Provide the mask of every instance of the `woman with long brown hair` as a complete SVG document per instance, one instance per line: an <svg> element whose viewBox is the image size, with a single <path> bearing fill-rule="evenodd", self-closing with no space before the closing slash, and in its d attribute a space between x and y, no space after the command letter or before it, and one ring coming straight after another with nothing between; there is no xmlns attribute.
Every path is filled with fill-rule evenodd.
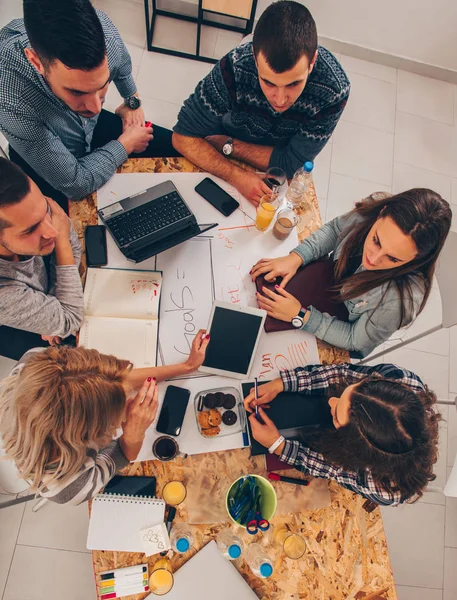
<svg viewBox="0 0 457 600"><path fill-rule="evenodd" d="M188 360L181 364L158 367L133 369L131 362L84 348L54 347L29 351L17 364L10 375L0 383L0 443L4 448L6 456L14 462L22 478L29 482L33 491L54 502L78 504L91 498L120 470L136 458L142 446L146 431L154 421L158 409L157 382L191 372L203 364L209 337L201 329L195 337ZM116 431L122 427L122 434L115 439Z"/></svg>
<svg viewBox="0 0 457 600"><path fill-rule="evenodd" d="M283 277L273 292L265 288L257 296L259 306L267 311L268 315L280 320L291 322L296 326L335 346L360 353L365 356L397 330L411 323L423 309L430 294L435 265L450 229L452 214L449 204L438 194L428 189L417 188L391 196L379 192L357 203L353 211L336 218L320 228L285 257L260 260L251 270L252 280L263 274L267 282ZM317 306L302 307L299 301L284 289L298 269L330 254L334 265L334 285L324 293L334 296L336 301L344 304L348 314L347 322L320 311Z"/></svg>
<svg viewBox="0 0 457 600"><path fill-rule="evenodd" d="M281 377L258 387L258 401L252 392L245 400L245 407L250 413L258 404L261 422L253 414L249 417L254 438L283 461L298 469L315 477L330 479L378 504L394 505L419 499L428 483L434 479L433 466L437 459L439 413L434 412L435 394L427 388L415 374L391 364L382 364L368 367L346 364L309 366L281 372ZM315 429L298 440L284 439L265 410L272 401L280 402L283 391L296 393L298 402L307 395L321 395L327 400L333 426L328 428Z"/></svg>

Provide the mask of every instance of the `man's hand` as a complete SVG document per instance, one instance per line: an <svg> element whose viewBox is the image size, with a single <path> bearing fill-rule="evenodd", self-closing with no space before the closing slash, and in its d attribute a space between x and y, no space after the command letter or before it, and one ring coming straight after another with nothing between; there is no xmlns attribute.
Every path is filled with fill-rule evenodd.
<svg viewBox="0 0 457 600"><path fill-rule="evenodd" d="M259 414L263 423L258 421L255 414L252 414L249 418L252 434L255 440L268 449L280 436L280 433L271 419L266 414L262 407L259 407ZM282 443L280 447L283 447Z"/></svg>
<svg viewBox="0 0 457 600"><path fill-rule="evenodd" d="M268 316L290 323L295 316L297 316L301 308L301 303L292 295L278 286L275 286L277 293L271 291L265 287L262 288L263 294L258 293L256 294L259 307L267 312Z"/></svg>
<svg viewBox="0 0 457 600"><path fill-rule="evenodd" d="M118 141L122 143L126 151L129 155L133 153L140 153L146 150L147 146L153 138L153 132L152 127L145 127L144 122L140 125L130 125L118 139Z"/></svg>
<svg viewBox="0 0 457 600"><path fill-rule="evenodd" d="M130 108L123 103L115 110L115 114L121 117L123 126L123 133L130 127L135 125L139 125L144 126L145 120L144 109L140 107L134 110Z"/></svg>
<svg viewBox="0 0 457 600"><path fill-rule="evenodd" d="M255 408L255 406L261 406L268 407L268 404L276 398L278 394L284 391L284 385L282 379L279 377L267 383L258 386L258 399L255 401L255 388L251 388L249 395L244 400L244 405L247 412L251 413Z"/></svg>
<svg viewBox="0 0 457 600"><path fill-rule="evenodd" d="M51 346L60 345L62 341L62 338L58 336L48 336L42 335L41 337L43 340L48 342Z"/></svg>
<svg viewBox="0 0 457 600"><path fill-rule="evenodd" d="M71 223L69 218L65 212L55 201L50 198L46 198L51 211L51 219L52 225L58 232L56 243L62 241L69 241L70 233L70 227Z"/></svg>
<svg viewBox="0 0 457 600"><path fill-rule="evenodd" d="M254 265L250 272L252 282L259 276L263 274L266 281L272 282L278 277L283 277L279 287L283 289L296 273L303 262L302 258L295 252L291 252L288 256L271 259L261 259Z"/></svg>
<svg viewBox="0 0 457 600"><path fill-rule="evenodd" d="M190 354L185 364L190 372L191 372L197 369L203 364L205 357L206 351L209 341L210 337L203 328L197 332L197 333L193 341Z"/></svg>
<svg viewBox="0 0 457 600"><path fill-rule="evenodd" d="M264 195L271 195L272 191L263 180L263 176L249 171L242 171L232 183L245 198L255 206L257 206Z"/></svg>
<svg viewBox="0 0 457 600"><path fill-rule="evenodd" d="M230 140L229 136L225 135L211 135L204 138L219 152L222 153L224 144L226 143L229 138Z"/></svg>

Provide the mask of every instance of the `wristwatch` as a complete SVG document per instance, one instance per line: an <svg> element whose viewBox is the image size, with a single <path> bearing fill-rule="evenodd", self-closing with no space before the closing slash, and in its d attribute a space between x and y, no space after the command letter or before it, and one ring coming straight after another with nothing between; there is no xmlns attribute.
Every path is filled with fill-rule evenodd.
<svg viewBox="0 0 457 600"><path fill-rule="evenodd" d="M137 96L133 95L123 99L126 106L133 110L134 110L138 109L141 105L141 101Z"/></svg>
<svg viewBox="0 0 457 600"><path fill-rule="evenodd" d="M230 156L233 152L233 146L234 142L233 138L228 138L226 142L224 144L222 148L223 154L226 156Z"/></svg>
<svg viewBox="0 0 457 600"><path fill-rule="evenodd" d="M304 319L306 315L307 309L302 307L299 312L297 316L293 317L291 324L296 328L302 328L304 324Z"/></svg>

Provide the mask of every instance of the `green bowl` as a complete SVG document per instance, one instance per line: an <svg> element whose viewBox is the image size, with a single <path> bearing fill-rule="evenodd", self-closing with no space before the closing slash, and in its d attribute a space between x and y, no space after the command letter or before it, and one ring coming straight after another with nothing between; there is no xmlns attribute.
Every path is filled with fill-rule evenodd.
<svg viewBox="0 0 457 600"><path fill-rule="evenodd" d="M274 515L277 507L277 496L274 488L268 480L262 476L253 474L254 475L244 475L233 482L229 488L226 495L226 509L231 521L238 525L243 526L234 519L230 514L228 502L230 492L236 483L245 477L250 476L255 478L261 491L260 509L262 518L270 521Z"/></svg>

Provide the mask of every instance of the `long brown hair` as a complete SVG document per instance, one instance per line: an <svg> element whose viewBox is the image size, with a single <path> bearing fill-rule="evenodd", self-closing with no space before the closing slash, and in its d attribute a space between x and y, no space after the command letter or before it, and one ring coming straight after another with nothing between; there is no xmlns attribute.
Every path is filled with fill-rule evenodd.
<svg viewBox="0 0 457 600"><path fill-rule="evenodd" d="M340 256L335 264L335 276L336 288L340 293L340 297L344 301L356 298L381 285L387 284L386 291L392 284L397 287L401 302L401 314L400 325L406 325L410 319L413 307L413 288L417 283L418 275L424 290L424 296L417 315L422 311L430 294L435 265L451 226L452 212L448 202L435 192L428 189L416 188L392 196L375 199L376 194L363 201L357 203L353 213L362 216L362 221L347 231ZM411 237L417 248L417 256L410 262L393 268L381 270L367 270L345 277L350 258L362 253L365 240L376 219L390 217L403 233Z"/></svg>
<svg viewBox="0 0 457 600"><path fill-rule="evenodd" d="M438 424L441 417L432 408L436 401L436 395L427 388L422 392L415 392L406 384L376 375L371 375L362 380L351 392L349 423L337 429L323 429L305 436L303 442L322 454L329 462L346 470L364 470L369 469L375 482L388 492L392 493L399 492L404 500L412 498L416 500L421 497L428 482L434 480L433 467L437 459L438 431ZM354 381L344 381L338 387L337 394Z"/></svg>
<svg viewBox="0 0 457 600"><path fill-rule="evenodd" d="M101 354L97 350L64 347L51 347L32 356L21 370L17 369L11 376L3 381L0 387L0 435L7 457L14 461L22 477L31 483L32 490L39 490L54 483L63 484L79 470L85 461L87 448L98 444L101 439L111 440L121 417L126 401L126 394L123 383L131 364L127 361Z"/></svg>

